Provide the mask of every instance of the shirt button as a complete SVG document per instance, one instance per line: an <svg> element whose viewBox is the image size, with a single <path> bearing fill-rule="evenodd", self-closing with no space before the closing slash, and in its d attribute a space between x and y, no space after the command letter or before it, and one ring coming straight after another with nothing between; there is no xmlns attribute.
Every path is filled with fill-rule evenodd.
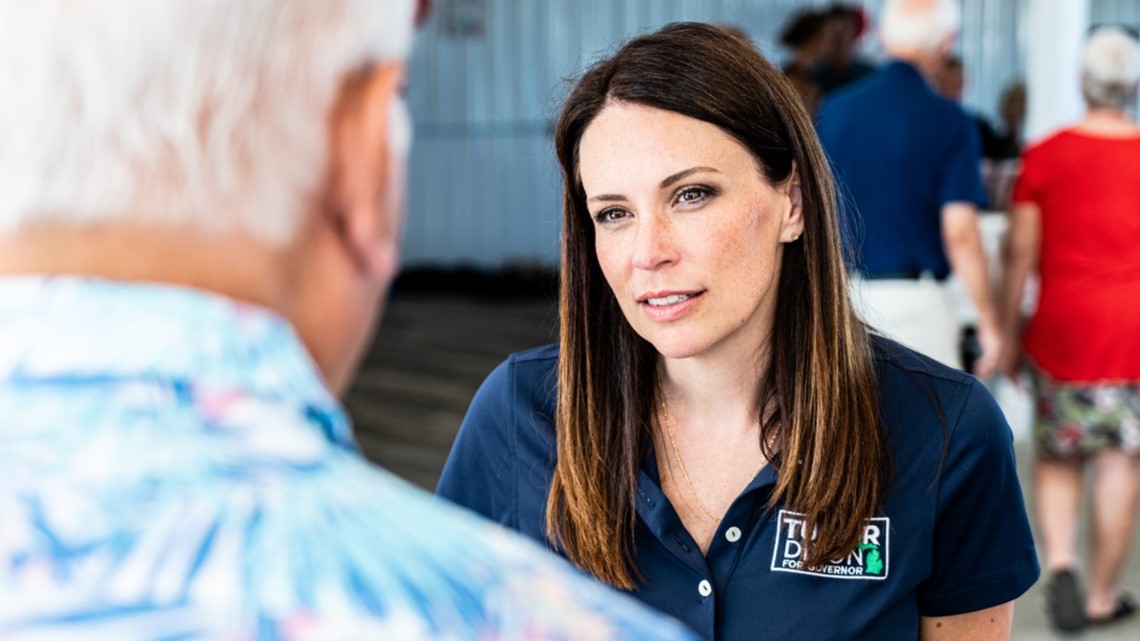
<svg viewBox="0 0 1140 641"><path fill-rule="evenodd" d="M730 542L737 542L741 537L741 530L737 527L733 526L728 529L725 534L726 539Z"/></svg>
<svg viewBox="0 0 1140 641"><path fill-rule="evenodd" d="M707 597L711 595L712 591L712 587L708 580L702 580L698 585L698 590L699 594L703 597Z"/></svg>

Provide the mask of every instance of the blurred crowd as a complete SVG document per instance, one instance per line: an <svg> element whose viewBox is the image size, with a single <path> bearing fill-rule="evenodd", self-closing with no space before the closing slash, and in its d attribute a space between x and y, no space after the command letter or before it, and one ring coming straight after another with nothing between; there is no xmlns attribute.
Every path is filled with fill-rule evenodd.
<svg viewBox="0 0 1140 641"><path fill-rule="evenodd" d="M1033 433L1037 448L1034 487L1048 580L1049 612L1054 626L1069 631L1130 617L1137 608L1132 596L1120 590L1121 573L1140 501L1140 330L1133 307L1140 290L1140 239L1136 213L1140 208L1140 131L1135 124L1138 66L1136 30L1123 24L1092 27L1082 54L1080 88L1088 111L1082 121L1026 143L1027 86L1015 78L1000 92L996 123L959 105L969 80L961 54L954 53L955 19L949 3L929 2L940 8L923 16L887 9L876 26L886 59L876 70L859 57L859 38L873 28L859 6L840 3L800 10L790 17L779 38L789 52L782 69L816 123L849 211L848 245L855 282L853 293L871 324L934 357L987 378L1001 373L1026 384L1033 397ZM1075 540L1086 463L1093 467L1092 540L1085 594ZM970 327L962 327L941 283L952 274L962 284L978 316ZM986 256L976 220L983 210L1002 217L1000 252Z"/></svg>
<svg viewBox="0 0 1140 641"><path fill-rule="evenodd" d="M873 25L862 6L854 3L835 3L830 5L800 9L791 15L779 33L778 40L788 51L781 68L799 94L810 113L816 114L822 99L831 92L870 73L875 68L873 62L859 52ZM1002 90L997 104L998 123L979 113L971 113L981 138L983 179L989 196L988 209L996 211L1005 210L1023 144L1027 94L1024 80L1012 79ZM939 95L961 104L967 81L962 58L956 53L947 56L941 68L930 80Z"/></svg>

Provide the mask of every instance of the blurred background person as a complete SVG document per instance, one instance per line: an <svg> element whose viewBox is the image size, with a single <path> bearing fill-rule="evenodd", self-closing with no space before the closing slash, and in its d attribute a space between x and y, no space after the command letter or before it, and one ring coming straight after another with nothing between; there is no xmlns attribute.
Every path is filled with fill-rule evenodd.
<svg viewBox="0 0 1140 641"><path fill-rule="evenodd" d="M941 95L951 101L961 103L965 86L965 81L963 63L960 57L955 55L950 55L946 59L934 81L934 89Z"/></svg>
<svg viewBox="0 0 1140 641"><path fill-rule="evenodd" d="M813 69L814 81L824 95L869 75L875 68L872 64L861 58L857 53L859 41L867 27L867 19L861 6L837 2L821 12L820 42L820 53Z"/></svg>
<svg viewBox="0 0 1140 641"><path fill-rule="evenodd" d="M810 8L800 10L791 16L778 36L779 42L791 53L782 66L782 70L797 92L809 114L815 115L821 95L821 90L813 73L823 52L824 43L823 30L824 18L821 12Z"/></svg>
<svg viewBox="0 0 1140 641"><path fill-rule="evenodd" d="M1002 310L1007 341L1001 367L1013 377L1021 363L1019 348L1023 348L1035 398L1034 440L1036 447L1034 490L1048 583L1049 610L1053 624L1064 631L1117 621L1135 614L1135 599L1120 590L1121 571L1130 545L1140 497L1140 130L1125 111L1136 99L1140 62L1135 34L1107 26L1091 33L1082 57L1081 89L1088 108L1083 121L1030 146L1013 192ZM1087 567L1087 595L1082 592L1076 540L1086 462L1093 467L1091 557ZM1037 309L1022 332L1020 309L1026 279L1036 268L1040 285Z"/></svg>
<svg viewBox="0 0 1140 641"><path fill-rule="evenodd" d="M944 282L953 269L978 314L978 336L982 353L973 370L981 376L992 371L1001 342L976 212L987 202L980 172L981 159L976 125L960 107L935 93L930 83L941 72L960 25L958 0L886 0L880 21L880 38L890 62L870 77L825 99L817 123L818 133L832 162L845 204L846 241L855 272L853 295L867 322L882 332L950 366L961 367L957 310Z"/></svg>
<svg viewBox="0 0 1140 641"><path fill-rule="evenodd" d="M1026 113L1026 88L1022 81L1017 80L1007 84L1001 93L998 103L999 127L995 128L988 119L980 114L968 112L976 122L981 138L983 159L1000 161L1019 158L1021 151L1023 127ZM941 70L935 78L934 87L940 95L956 103L962 102L965 85L965 76L962 58L952 55L947 58ZM993 209L1001 208L991 203Z"/></svg>
<svg viewBox="0 0 1140 641"><path fill-rule="evenodd" d="M979 121L981 129L983 158L982 172L989 199L989 208L993 211L1005 212L1008 208L1011 191L1020 166L1020 158L1024 143L1024 129L1027 111L1026 84L1022 81L1016 80L1007 84L1000 95L998 108L1000 125L997 129L984 119Z"/></svg>
<svg viewBox="0 0 1140 641"><path fill-rule="evenodd" d="M404 64L412 43L413 0L257 0L241 1L121 0L99 3L2 0L0 9L0 394L0 639L163 640L590 639L688 639L678 628L573 571L533 545L442 504L364 462L335 394L346 389L398 260L410 123L403 104Z"/></svg>
<svg viewBox="0 0 1140 641"><path fill-rule="evenodd" d="M1026 110L1026 90L1024 82L1016 80L1007 84L999 97L998 106L999 125L995 127L988 118L976 111L966 110L976 125L980 136L982 157L981 171L988 199L988 208L992 211L1004 211L1008 204L1009 192L1018 167L1018 160L1021 153ZM933 83L937 92L949 100L961 104L966 82L962 58L951 54Z"/></svg>
<svg viewBox="0 0 1140 641"><path fill-rule="evenodd" d="M1024 128L1026 113L1026 86L1022 80L1015 80L1005 85L999 98L998 105L999 125L995 128L986 121L986 129L982 131L982 152L985 159L998 162L1017 159L1022 152ZM994 204L993 209L1004 209L1004 207Z"/></svg>

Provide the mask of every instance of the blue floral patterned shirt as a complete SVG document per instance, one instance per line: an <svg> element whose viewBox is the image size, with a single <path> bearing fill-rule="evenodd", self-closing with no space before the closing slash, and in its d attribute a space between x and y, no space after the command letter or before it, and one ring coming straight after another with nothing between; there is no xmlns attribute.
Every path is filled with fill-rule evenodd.
<svg viewBox="0 0 1140 641"><path fill-rule="evenodd" d="M438 639L691 639L680 628L582 575L534 545L450 507L367 463L356 450L347 418L324 384L288 324L265 310L189 289L82 278L0 278L0 638L7 641L108 639L113 641L238 640L308 641Z"/></svg>

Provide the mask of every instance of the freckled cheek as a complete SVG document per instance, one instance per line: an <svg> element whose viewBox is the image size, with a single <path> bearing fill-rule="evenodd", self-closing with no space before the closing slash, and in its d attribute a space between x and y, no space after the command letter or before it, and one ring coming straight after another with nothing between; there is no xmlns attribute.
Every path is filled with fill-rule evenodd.
<svg viewBox="0 0 1140 641"><path fill-rule="evenodd" d="M738 225L722 227L707 236L709 241L706 246L706 251L714 262L730 273L743 262L751 262L755 257L750 255L755 252L757 248L755 241L758 231L749 225L742 227Z"/></svg>
<svg viewBox="0 0 1140 641"><path fill-rule="evenodd" d="M760 233L762 229L765 216L763 209L759 207L753 207L749 212L747 220L749 228L756 233Z"/></svg>
<svg viewBox="0 0 1140 641"><path fill-rule="evenodd" d="M725 229L718 233L716 241L710 244L709 253L715 265L715 271L723 276L730 288L742 294L764 288L775 267L779 247L775 232L765 226L765 215L762 209L754 210L744 224L730 229Z"/></svg>
<svg viewBox="0 0 1140 641"><path fill-rule="evenodd" d="M603 275L610 287L616 291L620 291L623 260L618 250L609 243L599 241L595 243L596 258Z"/></svg>

